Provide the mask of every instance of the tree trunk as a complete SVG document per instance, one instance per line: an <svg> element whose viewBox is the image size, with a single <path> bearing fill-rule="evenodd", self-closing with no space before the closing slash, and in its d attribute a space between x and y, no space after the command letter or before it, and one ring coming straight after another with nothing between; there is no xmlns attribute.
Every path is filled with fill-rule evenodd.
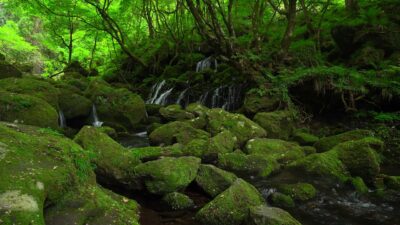
<svg viewBox="0 0 400 225"><path fill-rule="evenodd" d="M288 52L292 41L293 32L295 27L296 21L296 13L297 0L288 0L290 1L286 4L285 5L286 11L287 25L286 30L281 43L282 53L286 56Z"/></svg>

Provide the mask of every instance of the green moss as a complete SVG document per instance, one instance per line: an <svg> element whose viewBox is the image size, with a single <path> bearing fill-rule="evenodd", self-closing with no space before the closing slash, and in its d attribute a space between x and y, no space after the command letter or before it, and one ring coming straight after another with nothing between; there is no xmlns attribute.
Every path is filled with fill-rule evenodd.
<svg viewBox="0 0 400 225"><path fill-rule="evenodd" d="M91 112L92 107L92 103L90 100L83 96L83 95L79 89L73 86L62 83L58 84L55 85L58 89L60 94L58 96L59 102L59 106L62 111L67 119L70 119L78 117L83 117L88 116Z"/></svg>
<svg viewBox="0 0 400 225"><path fill-rule="evenodd" d="M311 199L315 197L317 192L313 185L306 183L297 183L295 184L289 184L279 185L278 188L279 192L280 192L289 196L295 200L300 201L306 201Z"/></svg>
<svg viewBox="0 0 400 225"><path fill-rule="evenodd" d="M163 202L167 204L171 209L176 210L183 210L191 208L194 206L194 203L192 199L186 195L178 192L175 192L167 194L162 198Z"/></svg>
<svg viewBox="0 0 400 225"><path fill-rule="evenodd" d="M224 191L232 185L232 183L238 178L234 174L223 170L216 167L212 165L200 165L197 177L196 178L196 183L208 194L212 197L214 197Z"/></svg>
<svg viewBox="0 0 400 225"><path fill-rule="evenodd" d="M257 190L257 189L248 183L241 179L237 179L232 185L232 186L220 194L213 200L204 206L196 215L196 219L203 224L214 225L223 225L242 224L249 215L249 210L251 207L260 205L264 204L264 200L261 195Z"/></svg>
<svg viewBox="0 0 400 225"><path fill-rule="evenodd" d="M395 191L400 191L400 176L385 176L384 181L386 186L390 189L397 190Z"/></svg>
<svg viewBox="0 0 400 225"><path fill-rule="evenodd" d="M38 126L41 127L49 127L54 129L58 128L58 114L56 110L50 105L42 99L27 95L11 93L9 92L0 91L0 120Z"/></svg>
<svg viewBox="0 0 400 225"><path fill-rule="evenodd" d="M318 152L323 152L327 151L331 149L338 144L348 141L352 140L356 140L371 136L373 136L372 132L368 130L354 130L332 136L322 138L317 142L315 143L314 148L315 146Z"/></svg>
<svg viewBox="0 0 400 225"><path fill-rule="evenodd" d="M207 112L210 109L198 103L192 103L190 104L186 107L186 111L187 111L197 116L205 116Z"/></svg>
<svg viewBox="0 0 400 225"><path fill-rule="evenodd" d="M292 140L300 144L301 145L311 145L311 146L316 143L319 139L318 137L309 133L302 131L297 131L293 133Z"/></svg>
<svg viewBox="0 0 400 225"><path fill-rule="evenodd" d="M250 214L246 222L246 224L251 225L301 225L301 223L299 222L294 218L287 212L279 208L264 206L266 205L261 205L256 207L252 207L250 210Z"/></svg>
<svg viewBox="0 0 400 225"><path fill-rule="evenodd" d="M267 134L267 137L272 138L283 139L288 140L294 129L295 123L295 115L294 111L277 111L265 113L258 113L254 116L253 120L266 130Z"/></svg>
<svg viewBox="0 0 400 225"><path fill-rule="evenodd" d="M356 191L361 194L367 194L369 190L368 188L361 177L355 177L350 180L351 184Z"/></svg>
<svg viewBox="0 0 400 225"><path fill-rule="evenodd" d="M0 79L2 79L12 77L22 77L22 73L17 68L10 64L5 61L1 60L0 61Z"/></svg>
<svg viewBox="0 0 400 225"><path fill-rule="evenodd" d="M201 116L188 120L185 121L193 127L197 129L205 129L206 125L207 125L207 121L205 116Z"/></svg>
<svg viewBox="0 0 400 225"><path fill-rule="evenodd" d="M184 157L176 158L166 157L161 159L144 163L139 165L135 167L135 172L137 176L143 180L145 184L148 191L153 194L165 194L181 190L188 186L195 178L201 161L199 158L191 157Z"/></svg>
<svg viewBox="0 0 400 225"><path fill-rule="evenodd" d="M316 148L312 146L303 146L302 149L306 156L307 155L313 154L317 152Z"/></svg>
<svg viewBox="0 0 400 225"><path fill-rule="evenodd" d="M182 121L188 119L193 119L194 117L194 115L193 114L182 109L183 108L179 105L169 105L169 106L161 108L159 111L162 117L168 121L177 121L175 120Z"/></svg>
<svg viewBox="0 0 400 225"><path fill-rule="evenodd" d="M271 194L270 199L272 205L277 207L284 208L291 208L295 207L295 203L293 199L288 195L277 192Z"/></svg>
<svg viewBox="0 0 400 225"><path fill-rule="evenodd" d="M248 94L246 94L243 106L244 110L248 113L254 114L260 112L267 112L275 110L279 105L281 101L281 99L276 96L272 96L267 94L261 95L256 93L252 93L251 89Z"/></svg>
<svg viewBox="0 0 400 225"><path fill-rule="evenodd" d="M207 153L210 146L210 140L208 139L195 139L191 141L184 147L183 151L185 155L195 156L198 157L202 157Z"/></svg>
<svg viewBox="0 0 400 225"><path fill-rule="evenodd" d="M130 149L135 158L145 161L153 160L163 156L182 156L183 154L181 146L175 145L174 146L160 147L150 147L134 148Z"/></svg>
<svg viewBox="0 0 400 225"><path fill-rule="evenodd" d="M225 130L211 138L208 153L228 153L233 151L235 146L237 145L237 141L238 139L229 131Z"/></svg>

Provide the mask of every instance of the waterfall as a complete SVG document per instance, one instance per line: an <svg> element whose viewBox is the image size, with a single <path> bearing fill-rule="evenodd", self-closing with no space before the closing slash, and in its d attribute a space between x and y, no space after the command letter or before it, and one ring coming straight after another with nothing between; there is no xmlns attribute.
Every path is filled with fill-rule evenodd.
<svg viewBox="0 0 400 225"><path fill-rule="evenodd" d="M65 128L66 126L66 119L62 110L59 110L59 127L61 128Z"/></svg>
<svg viewBox="0 0 400 225"><path fill-rule="evenodd" d="M161 82L157 83L152 87L151 92L149 98L146 102L146 103L153 104L154 104L157 99L159 96L159 94L162 89L166 83L166 81L164 80Z"/></svg>
<svg viewBox="0 0 400 225"><path fill-rule="evenodd" d="M172 92L174 88L172 88L168 90L160 95L153 103L153 104L164 105L167 103L167 99Z"/></svg>
<svg viewBox="0 0 400 225"><path fill-rule="evenodd" d="M104 124L103 123L102 121L99 121L95 104L93 104L92 109L92 113L93 121L92 125L95 127L100 127Z"/></svg>
<svg viewBox="0 0 400 225"><path fill-rule="evenodd" d="M216 59L215 58L213 62L212 59L212 57L208 57L203 60L199 61L196 66L196 72L201 72L207 69L210 69L213 65L216 72L218 68L218 63Z"/></svg>
<svg viewBox="0 0 400 225"><path fill-rule="evenodd" d="M187 92L188 92L189 88L187 88L183 91L182 91L178 98L176 102L176 104L180 104L181 105L183 100L184 100L185 97Z"/></svg>

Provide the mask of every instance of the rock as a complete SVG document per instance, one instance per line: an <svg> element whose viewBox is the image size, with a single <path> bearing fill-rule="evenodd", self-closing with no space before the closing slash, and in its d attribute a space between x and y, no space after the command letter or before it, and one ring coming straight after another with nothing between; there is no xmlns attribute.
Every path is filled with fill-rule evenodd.
<svg viewBox="0 0 400 225"><path fill-rule="evenodd" d="M147 104L145 105L146 109L146 110L149 116L155 116L159 117L161 116L160 112L159 112L162 107L161 105L153 104Z"/></svg>
<svg viewBox="0 0 400 225"><path fill-rule="evenodd" d="M188 112L189 112L195 115L196 116L200 116L198 117L205 116L207 112L210 109L198 103L192 103L188 105L185 110Z"/></svg>
<svg viewBox="0 0 400 225"><path fill-rule="evenodd" d="M197 117L193 119L192 119L185 121L193 127L197 129L205 129L206 125L207 125L207 121L205 116L201 116Z"/></svg>
<svg viewBox="0 0 400 225"><path fill-rule="evenodd" d="M237 144L238 139L230 131L226 130L225 130L211 138L209 148L207 152L208 154L217 153L215 154L222 153L228 153L233 152L233 151Z"/></svg>
<svg viewBox="0 0 400 225"><path fill-rule="evenodd" d="M67 84L73 86L77 88L81 91L85 91L89 85L89 80L81 77L82 78L73 78L61 79Z"/></svg>
<svg viewBox="0 0 400 225"><path fill-rule="evenodd" d="M294 184L288 184L278 185L278 191L284 194L289 196L293 199L297 201L306 201L311 199L315 197L317 192L313 185L306 183L298 183Z"/></svg>
<svg viewBox="0 0 400 225"><path fill-rule="evenodd" d="M241 179L237 179L232 186L220 194L213 200L204 206L196 215L196 219L203 224L212 225L239 225L243 223L249 215L249 210L251 207L260 205L264 204L264 200L261 195L257 190L257 189L248 183Z"/></svg>
<svg viewBox="0 0 400 225"><path fill-rule="evenodd" d="M183 155L182 148L183 147L178 144L176 144L176 145L164 147L157 147L149 146L151 147L134 148L130 149L133 155L142 161L146 161L155 160L163 156L181 156Z"/></svg>
<svg viewBox="0 0 400 225"><path fill-rule="evenodd" d="M385 176L384 178L384 182L386 186L390 189L397 190L395 191L400 191L400 176Z"/></svg>
<svg viewBox="0 0 400 225"><path fill-rule="evenodd" d="M183 121L189 119L193 119L194 117L194 115L193 114L182 109L183 108L179 105L169 105L169 106L161 108L159 111L161 115L165 120L170 121Z"/></svg>
<svg viewBox="0 0 400 225"><path fill-rule="evenodd" d="M207 154L208 150L210 147L210 140L208 139L195 139L191 141L184 147L183 151L185 155L195 156L198 157L202 158Z"/></svg>
<svg viewBox="0 0 400 225"><path fill-rule="evenodd" d="M322 138L317 142L313 145L315 146L318 152L323 152L327 151L331 149L338 144L348 141L352 140L356 140L371 136L373 136L372 132L368 130L363 130L359 129L361 130L354 130L343 133L336 135Z"/></svg>
<svg viewBox="0 0 400 225"><path fill-rule="evenodd" d="M258 139L252 139L248 141L244 149L246 153L253 155L262 155L273 160L275 160L281 163L287 163L294 160L301 158L305 156L303 149L297 143L289 142L277 139L256 138Z"/></svg>
<svg viewBox="0 0 400 225"><path fill-rule="evenodd" d="M266 130L267 134L267 137L288 140L290 136L294 130L295 124L295 117L293 111L285 110L287 111L277 111L265 113L266 112L258 113L254 116L253 120Z"/></svg>
<svg viewBox="0 0 400 225"><path fill-rule="evenodd" d="M96 166L96 173L100 179L106 183L113 184L117 183L124 186L126 188L135 189L139 189L140 187L134 174L134 167L140 163L140 160L106 134L101 131L103 130L90 126L84 126L75 137L74 141L87 150L92 152L97 156L92 159Z"/></svg>
<svg viewBox="0 0 400 225"><path fill-rule="evenodd" d="M261 127L257 124L247 118L243 115L239 114L235 114L229 113L221 109L212 109L207 112L208 123L207 128L211 133L211 134L215 135L225 130L227 130L237 137L239 146L245 143L250 139L260 137L266 137L266 131Z"/></svg>
<svg viewBox="0 0 400 225"><path fill-rule="evenodd" d="M267 177L273 172L279 169L279 164L275 161L269 158L258 155L248 155L237 153L228 153L224 154L218 154L218 167L222 168L229 171L236 173L250 175L256 175L262 177Z"/></svg>
<svg viewBox="0 0 400 225"><path fill-rule="evenodd" d="M117 129L122 126L129 129L132 128L137 128L141 122L145 119L146 115L146 111L144 102L140 96L129 91L129 90L122 88L117 89L109 85L105 82L97 79L92 81L89 86L85 92L87 97L95 104L97 109L97 113L101 121L103 121L106 125Z"/></svg>
<svg viewBox="0 0 400 225"><path fill-rule="evenodd" d="M78 73L82 76L86 77L89 76L89 72L84 68L83 67L78 61L74 61L70 63L64 70L65 73Z"/></svg>
<svg viewBox="0 0 400 225"><path fill-rule="evenodd" d="M319 139L318 137L312 134L302 131L296 131L292 136L292 140L300 144L301 145L311 146L315 144Z"/></svg>
<svg viewBox="0 0 400 225"><path fill-rule="evenodd" d="M287 212L279 208L270 207L263 205L259 206L250 208L250 213L248 218L245 224L248 225L301 225L301 223L299 222L294 218Z"/></svg>
<svg viewBox="0 0 400 225"><path fill-rule="evenodd" d="M354 177L356 178L351 178L350 181L351 184L354 188L359 194L367 194L369 190L369 189L366 185L361 177Z"/></svg>
<svg viewBox="0 0 400 225"><path fill-rule="evenodd" d="M288 195L277 192L270 194L269 200L273 206L279 207L282 208L291 208L295 207L295 204L292 198Z"/></svg>
<svg viewBox="0 0 400 225"><path fill-rule="evenodd" d="M165 144L166 145L170 145L176 143L187 144L191 141L195 139L208 139L210 135L206 132L202 130L196 129L191 126L187 123L179 121L175 121L161 126L156 129L150 134L149 138L151 143L155 145Z"/></svg>
<svg viewBox="0 0 400 225"><path fill-rule="evenodd" d="M17 94L4 91L0 91L0 120L3 121L12 122L30 125L34 125L40 127L47 127L55 129L59 128L58 127L58 113L53 107L43 100L39 98L33 96L21 94Z"/></svg>
<svg viewBox="0 0 400 225"><path fill-rule="evenodd" d="M189 209L194 207L194 203L192 199L186 195L178 192L174 192L164 195L164 196L162 200L164 203L168 205L168 207L172 209L173 210L184 210Z"/></svg>
<svg viewBox="0 0 400 225"><path fill-rule="evenodd" d="M165 194L181 190L187 187L196 177L199 166L201 161L199 158L191 157L184 157L176 158L166 157L161 159L144 163L139 165L135 167L135 172L137 176L143 180L148 191L153 194Z"/></svg>
<svg viewBox="0 0 400 225"><path fill-rule="evenodd" d="M150 134L155 130L160 127L164 125L160 123L153 123L147 127L147 133Z"/></svg>
<svg viewBox="0 0 400 225"><path fill-rule="evenodd" d="M48 103L56 109L58 109L58 102L59 90L51 84L42 79L28 78L8 78L0 80L0 89L3 89L7 91L20 94L24 94L36 97L42 99Z"/></svg>
<svg viewBox="0 0 400 225"><path fill-rule="evenodd" d="M312 146L303 146L302 148L304 153L306 154L304 155L308 155L313 154L317 152L316 148Z"/></svg>
<svg viewBox="0 0 400 225"><path fill-rule="evenodd" d="M64 114L64 115L67 119L71 119L79 117L87 117L90 115L92 108L92 103L90 100L83 96L83 95L79 89L73 86L69 85L63 85L57 86L59 90L60 94L58 95L59 103L60 110L62 110Z"/></svg>
<svg viewBox="0 0 400 225"><path fill-rule="evenodd" d="M278 108L282 101L279 97L268 94L261 96L259 94L253 93L247 93L244 102L243 107L246 113L253 114L260 112L268 112L276 110Z"/></svg>
<svg viewBox="0 0 400 225"><path fill-rule="evenodd" d="M237 178L234 174L223 170L216 167L212 165L200 165L197 177L196 178L196 182L206 193L212 197L214 197L224 191L232 185Z"/></svg>
<svg viewBox="0 0 400 225"><path fill-rule="evenodd" d="M0 60L0 79L8 78L13 77L22 77L22 72L12 65L6 62L7 61Z"/></svg>

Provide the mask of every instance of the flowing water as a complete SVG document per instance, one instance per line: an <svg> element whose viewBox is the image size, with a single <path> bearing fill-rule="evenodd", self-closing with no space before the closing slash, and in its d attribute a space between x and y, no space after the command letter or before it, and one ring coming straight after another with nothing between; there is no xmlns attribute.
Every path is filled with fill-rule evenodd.
<svg viewBox="0 0 400 225"><path fill-rule="evenodd" d="M59 123L59 127L61 128L65 128L67 126L66 123L66 119L64 115L64 112L61 110L59 110L59 119L58 117Z"/></svg>
<svg viewBox="0 0 400 225"><path fill-rule="evenodd" d="M203 60L198 62L196 66L196 72L201 72L207 69L211 69L213 67L216 72L218 69L218 61L212 57L208 57Z"/></svg>
<svg viewBox="0 0 400 225"><path fill-rule="evenodd" d="M97 113L97 110L95 104L93 104L92 109L92 125L95 127L101 127L103 124L103 122L99 120Z"/></svg>

